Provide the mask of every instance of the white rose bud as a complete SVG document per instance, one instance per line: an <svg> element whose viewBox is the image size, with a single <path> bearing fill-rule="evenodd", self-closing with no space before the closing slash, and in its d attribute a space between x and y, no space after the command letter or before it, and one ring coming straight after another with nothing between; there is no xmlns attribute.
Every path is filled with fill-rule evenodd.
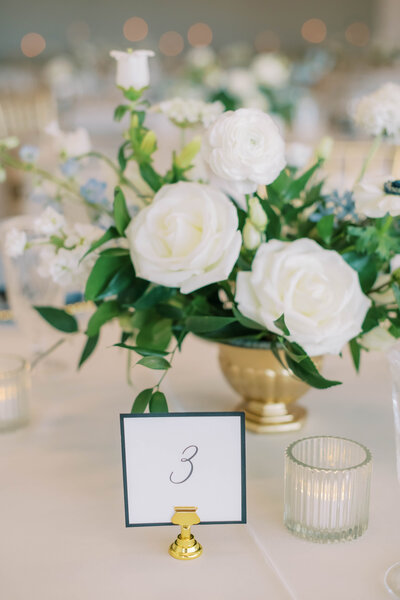
<svg viewBox="0 0 400 600"><path fill-rule="evenodd" d="M176 287L186 294L210 284L227 279L236 262L240 251L242 240L238 227L237 212L232 202L221 192L207 185L189 182L180 182L175 184L163 186L155 196L151 205L141 210L137 216L133 218L126 231L132 261L138 276L149 281L169 287Z"/></svg>
<svg viewBox="0 0 400 600"><path fill-rule="evenodd" d="M262 239L260 231L257 229L249 219L247 219L243 229L243 242L245 247L249 250L254 250L260 246Z"/></svg>
<svg viewBox="0 0 400 600"><path fill-rule="evenodd" d="M316 152L316 158L320 160L327 161L330 157L332 153L334 142L333 138L328 136L324 136L321 140L317 147Z"/></svg>
<svg viewBox="0 0 400 600"><path fill-rule="evenodd" d="M263 232L268 222L268 218L257 197L252 197L249 201L249 216L251 221L256 228Z"/></svg>
<svg viewBox="0 0 400 600"><path fill-rule="evenodd" d="M125 52L113 50L109 55L117 61L117 67L116 82L117 86L127 89L132 88L139 90L148 86L150 82L150 75L149 71L148 58L155 55L153 51L147 50L140 50Z"/></svg>
<svg viewBox="0 0 400 600"><path fill-rule="evenodd" d="M204 156L213 174L219 178L221 187L230 193L232 189L236 193L248 194L254 193L259 185L267 185L273 182L285 166L285 144L276 123L269 115L257 109L249 109L243 108L236 111L228 111L221 115L207 131L204 142Z"/></svg>
<svg viewBox="0 0 400 600"><path fill-rule="evenodd" d="M293 242L286 242L272 240L260 246L254 258L251 272L239 272L237 278L236 299L240 313L264 326L270 331L282 335L282 331L274 323L283 313L286 325L290 333L289 340L298 343L311 356L340 353L344 345L359 334L371 301L362 293L357 272L351 268L337 252L323 249L317 242L309 239L299 239Z"/></svg>

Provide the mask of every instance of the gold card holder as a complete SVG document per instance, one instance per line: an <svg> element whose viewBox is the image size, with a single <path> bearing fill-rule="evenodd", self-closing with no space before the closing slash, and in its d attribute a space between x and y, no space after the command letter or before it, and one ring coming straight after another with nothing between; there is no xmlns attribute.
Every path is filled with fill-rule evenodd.
<svg viewBox="0 0 400 600"><path fill-rule="evenodd" d="M200 519L196 512L198 507L174 507L175 513L172 518L172 523L181 526L181 531L177 538L169 547L169 554L174 558L180 560L190 560L199 557L202 553L202 547L195 539L191 531L191 526L200 523Z"/></svg>

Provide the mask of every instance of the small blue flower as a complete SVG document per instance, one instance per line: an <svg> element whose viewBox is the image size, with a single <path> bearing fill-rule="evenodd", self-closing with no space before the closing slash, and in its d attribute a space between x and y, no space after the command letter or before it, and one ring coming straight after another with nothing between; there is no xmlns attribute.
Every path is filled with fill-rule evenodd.
<svg viewBox="0 0 400 600"><path fill-rule="evenodd" d="M336 189L333 192L323 198L317 207L315 212L309 216L309 220L313 222L317 222L325 216L333 214L335 215L335 221L339 222L350 218L354 221L358 221L358 216L355 210L355 205L352 191L347 191L340 195Z"/></svg>
<svg viewBox="0 0 400 600"><path fill-rule="evenodd" d="M93 178L90 178L85 185L80 186L80 192L83 197L88 202L92 204L107 204L108 202L106 197L105 192L107 185L106 183Z"/></svg>
<svg viewBox="0 0 400 600"><path fill-rule="evenodd" d="M64 176L70 178L70 177L74 177L78 172L80 167L79 161L73 158L70 158L60 165L60 169Z"/></svg>
<svg viewBox="0 0 400 600"><path fill-rule="evenodd" d="M19 157L20 157L22 161L29 163L35 163L37 160L39 156L39 148L35 146L29 145L25 145L20 148L19 153Z"/></svg>

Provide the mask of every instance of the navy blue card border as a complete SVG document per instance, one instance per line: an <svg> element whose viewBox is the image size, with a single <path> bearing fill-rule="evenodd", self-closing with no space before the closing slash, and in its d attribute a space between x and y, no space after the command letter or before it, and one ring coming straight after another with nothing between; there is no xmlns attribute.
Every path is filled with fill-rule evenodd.
<svg viewBox="0 0 400 600"><path fill-rule="evenodd" d="M246 483L246 458L245 435L245 416L244 412L237 411L233 412L192 412L168 413L120 414L121 443L124 498L125 522L126 527L166 526L173 525L171 522L151 523L129 523L128 498L127 479L126 456L125 439L124 420L131 418L148 418L189 417L227 417L231 416L240 417L241 437L241 490L242 504L241 508L242 516L241 520L237 521L203 521L198 524L203 525L230 524L245 524L247 520Z"/></svg>

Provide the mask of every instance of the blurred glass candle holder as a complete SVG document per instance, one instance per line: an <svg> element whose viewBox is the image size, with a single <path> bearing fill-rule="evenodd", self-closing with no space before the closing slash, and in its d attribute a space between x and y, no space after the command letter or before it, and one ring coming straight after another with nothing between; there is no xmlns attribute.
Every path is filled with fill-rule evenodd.
<svg viewBox="0 0 400 600"><path fill-rule="evenodd" d="M327 436L317 436L297 440L286 449L285 458L285 484L284 521L286 526L294 535L314 542L325 543L357 539L366 531L368 525L370 486L372 463L371 453L366 447L356 442L343 438Z"/></svg>
<svg viewBox="0 0 400 600"><path fill-rule="evenodd" d="M30 366L23 358L16 355L0 353L0 431L16 429L26 424L29 419L30 374Z"/></svg>

